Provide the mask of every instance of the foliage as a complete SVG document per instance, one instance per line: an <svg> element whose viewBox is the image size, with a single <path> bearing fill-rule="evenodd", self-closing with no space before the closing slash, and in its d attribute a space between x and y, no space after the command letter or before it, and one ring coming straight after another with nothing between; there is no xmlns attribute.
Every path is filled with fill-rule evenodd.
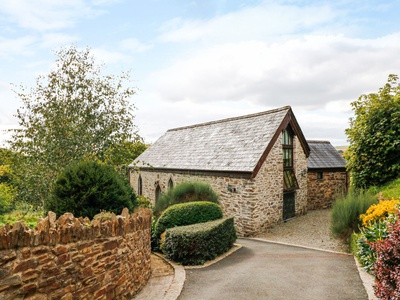
<svg viewBox="0 0 400 300"><path fill-rule="evenodd" d="M221 208L218 204L206 201L199 201L195 202L192 202L172 205L163 212L157 221L154 232L154 237L157 241L153 242L155 247L159 240L160 236L166 229L178 226L182 226L200 223L215 220L223 217L223 213Z"/></svg>
<svg viewBox="0 0 400 300"><path fill-rule="evenodd" d="M185 265L196 265L203 264L205 261L213 259L232 248L233 244L237 238L233 218L225 218L217 220L193 225L171 228L166 231L165 240L163 248L163 252L167 258Z"/></svg>
<svg viewBox="0 0 400 300"><path fill-rule="evenodd" d="M117 214L121 212L125 206L132 212L133 206L136 205L136 197L127 180L112 167L107 165L89 161L83 161L83 162L72 164L60 173L53 187L52 196L47 203L46 209L53 211L59 216L67 212L73 213L77 217L88 217L91 219L102 210L105 210Z"/></svg>
<svg viewBox="0 0 400 300"><path fill-rule="evenodd" d="M152 209L152 205L150 200L144 196L143 195L139 195L136 200L137 202L138 207L141 207L148 208Z"/></svg>
<svg viewBox="0 0 400 300"><path fill-rule="evenodd" d="M32 228L35 228L39 219L43 217L45 213L43 210L38 210L31 205L24 203L16 203L14 210L8 213L4 214L0 214L0 227L5 225L6 223L13 224L18 221L23 221L25 225L26 225Z"/></svg>
<svg viewBox="0 0 400 300"><path fill-rule="evenodd" d="M11 150L4 148L0 148L0 183L4 183L11 184L12 182L12 172L10 166L16 156Z"/></svg>
<svg viewBox="0 0 400 300"><path fill-rule="evenodd" d="M16 194L16 189L12 186L5 183L0 183L0 213L4 213L9 211L11 209L11 205L14 198L15 192Z"/></svg>
<svg viewBox="0 0 400 300"><path fill-rule="evenodd" d="M39 76L36 81L36 86L29 90L21 85L16 93L23 103L16 115L19 121L19 129L14 130L10 141L11 149L21 154L22 159L19 160L14 169L19 182L17 198L36 205L43 205L47 199L57 174L71 163L87 159L104 161L119 162L125 148L119 150L119 146L127 141L133 142L138 139L137 130L133 123L134 117L132 113L134 106L129 103L130 97L135 93L131 87L124 87L125 82L129 82L129 74L124 73L119 76L103 75L102 66L96 64L88 48L81 51L73 47L58 50L55 68L46 76ZM122 152L112 156L113 149L117 149Z"/></svg>
<svg viewBox="0 0 400 300"><path fill-rule="evenodd" d="M393 214L396 212L396 208L400 203L400 201L392 199L393 200L380 200L378 204L374 204L369 207L365 214L361 214L360 217L363 226L366 227L378 221L382 221L383 220L389 216L389 214Z"/></svg>
<svg viewBox="0 0 400 300"><path fill-rule="evenodd" d="M387 238L388 234L387 229L387 223L383 220L379 220L372 223L368 223L369 225L365 227L361 228L361 233L359 238L357 242L358 250L357 256L364 269L371 274L376 260L376 256L375 251L370 247L373 242Z"/></svg>
<svg viewBox="0 0 400 300"><path fill-rule="evenodd" d="M16 186L13 185L13 181L14 177L10 167L12 164L16 156L13 152L9 150L4 148L0 148L0 213L10 212L11 207L17 190Z"/></svg>
<svg viewBox="0 0 400 300"><path fill-rule="evenodd" d="M139 136L135 142L125 140L120 142L120 143L109 147L105 153L105 161L110 164L116 166L125 166L130 164L142 153L148 148L148 144L147 146Z"/></svg>
<svg viewBox="0 0 400 300"><path fill-rule="evenodd" d="M378 201L374 195L365 192L361 190L350 189L347 194L343 195L335 201L332 207L331 220L331 230L333 234L337 236L345 239L349 238L352 232L359 232L359 226L361 225L360 216L362 214L364 214L371 205L377 203Z"/></svg>
<svg viewBox="0 0 400 300"><path fill-rule="evenodd" d="M184 182L171 189L166 193L162 194L156 202L154 211L156 216L159 215L168 207L175 204L191 202L198 201L207 201L211 202L218 203L218 196L212 189L208 184L197 182Z"/></svg>
<svg viewBox="0 0 400 300"><path fill-rule="evenodd" d="M368 192L373 193L377 195L378 199L400 199L400 178L398 178L382 186L378 187L375 186L368 189Z"/></svg>
<svg viewBox="0 0 400 300"><path fill-rule="evenodd" d="M353 232L350 237L349 243L350 249L350 253L352 253L355 257L359 258L358 255L359 248L357 244L359 239L360 238L362 234L360 233L355 233Z"/></svg>
<svg viewBox="0 0 400 300"><path fill-rule="evenodd" d="M356 118L350 119L350 127L346 131L350 145L346 154L349 169L352 175L352 181L355 186L361 188L367 188L371 186L380 186L396 178L400 171L400 142L399 138L400 132L400 88L397 75L391 75L388 76L388 81L384 87L380 88L378 93L373 93L366 95L362 95L355 101L351 104Z"/></svg>
<svg viewBox="0 0 400 300"><path fill-rule="evenodd" d="M399 211L397 220L394 224L389 226L389 234L387 238L372 244L372 247L376 253L377 258L374 269L376 286L374 286L375 295L380 299L400 299L400 213Z"/></svg>

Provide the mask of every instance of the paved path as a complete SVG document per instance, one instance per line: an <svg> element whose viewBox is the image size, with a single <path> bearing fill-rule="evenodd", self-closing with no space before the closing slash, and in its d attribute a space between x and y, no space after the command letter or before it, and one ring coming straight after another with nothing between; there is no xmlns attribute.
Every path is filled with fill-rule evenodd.
<svg viewBox="0 0 400 300"><path fill-rule="evenodd" d="M283 299L287 300L291 299L324 300L332 299L343 300L347 299L352 300L360 299L364 300L368 298L358 273L353 256L332 253L247 239L240 239L236 241L244 247L214 265L201 269L186 270L186 280L179 300L224 299L271 299L276 300Z"/></svg>

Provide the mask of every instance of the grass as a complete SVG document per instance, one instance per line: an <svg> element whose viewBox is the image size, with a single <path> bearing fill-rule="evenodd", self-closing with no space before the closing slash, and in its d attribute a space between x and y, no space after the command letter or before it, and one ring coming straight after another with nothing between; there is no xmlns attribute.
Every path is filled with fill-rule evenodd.
<svg viewBox="0 0 400 300"><path fill-rule="evenodd" d="M372 187L365 191L356 191L352 189L345 195L343 195L336 200L332 207L331 226L331 230L334 235L348 240L353 232L357 233L361 225L360 214L364 214L371 205L378 203L379 199L400 199L400 178L399 178L381 187Z"/></svg>
<svg viewBox="0 0 400 300"><path fill-rule="evenodd" d="M17 208L10 212L6 213L0 215L0 227L4 226L7 223L11 225L18 221L23 221L25 225L29 226L31 228L35 228L37 225L38 220L44 216L44 211L39 209L34 209L32 206L28 205L18 205Z"/></svg>
<svg viewBox="0 0 400 300"><path fill-rule="evenodd" d="M378 199L384 199L388 200L395 199L400 199L400 178L386 184L381 187L372 187L366 192L376 195Z"/></svg>
<svg viewBox="0 0 400 300"><path fill-rule="evenodd" d="M358 191L351 188L347 194L343 195L337 199L333 205L332 209L331 220L331 230L334 235L343 239L348 240L350 236L353 232L359 232L359 228L361 225L360 215L365 213L369 207L373 204L378 203L377 197L371 193L367 193L363 191Z"/></svg>

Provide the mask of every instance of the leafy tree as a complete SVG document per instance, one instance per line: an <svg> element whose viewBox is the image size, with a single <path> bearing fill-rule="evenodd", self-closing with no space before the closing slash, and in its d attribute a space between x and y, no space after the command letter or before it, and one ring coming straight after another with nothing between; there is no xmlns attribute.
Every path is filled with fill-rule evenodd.
<svg viewBox="0 0 400 300"><path fill-rule="evenodd" d="M90 161L85 161L72 164L62 171L59 175L52 189L52 195L46 203L46 209L54 212L58 215L62 215L66 212L71 212L77 217L87 217L92 218L102 210L113 212L117 214L121 213L122 209L126 206L131 212L136 202L136 197L127 179L117 172L112 166Z"/></svg>
<svg viewBox="0 0 400 300"><path fill-rule="evenodd" d="M14 159L16 159L16 155L10 150L5 148L0 148L0 213L4 213L11 209L11 205L16 193L16 188L13 184L14 177L10 167L13 163Z"/></svg>
<svg viewBox="0 0 400 300"><path fill-rule="evenodd" d="M38 76L36 86L28 90L22 86L17 93L23 104L16 114L19 121L19 129L13 131L13 136L9 142L13 150L20 153L23 157L15 167L20 183L17 196L21 200L43 206L48 196L57 174L70 163L86 159L106 161L106 153L127 141L132 142L139 140L132 113L134 106L128 101L135 92L129 85L129 74L123 73L119 76L103 75L102 69L103 65L97 65L89 49L79 50L72 45L70 48L64 48L56 52L57 58L55 68L46 76Z"/></svg>
<svg viewBox="0 0 400 300"><path fill-rule="evenodd" d="M138 156L148 148L148 145L144 143L142 139L139 138L137 141L133 142L127 141L123 141L119 144L109 148L105 154L105 161L115 166L119 166L118 170L122 174L127 174L127 166L133 162Z"/></svg>
<svg viewBox="0 0 400 300"><path fill-rule="evenodd" d="M378 90L379 92L361 96L351 104L355 115L350 121L350 127L346 131L350 145L345 155L348 162L348 169L351 171L353 183L356 187L365 188L372 186L379 186L392 180L399 176L400 167L400 89L397 75L390 74L386 85Z"/></svg>

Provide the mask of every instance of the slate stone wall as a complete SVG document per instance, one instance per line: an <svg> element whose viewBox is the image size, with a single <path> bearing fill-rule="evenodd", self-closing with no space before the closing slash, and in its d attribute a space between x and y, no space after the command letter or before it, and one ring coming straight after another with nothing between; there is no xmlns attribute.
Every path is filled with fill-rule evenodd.
<svg viewBox="0 0 400 300"><path fill-rule="evenodd" d="M235 177L223 176L192 175L180 173L173 173L150 171L138 171L132 170L130 176L130 184L137 192L138 188L138 179L140 174L142 181L142 187L143 195L149 199L155 204L155 191L158 184L163 192L168 191L168 183L171 178L175 186L183 181L202 182L210 185L219 196L219 200L224 212L225 216L234 216L237 233L241 236L247 236L254 235L275 224L282 221L283 217L283 164L281 138L279 137L270 152L267 158L254 179L248 179ZM298 140L295 137L294 144L295 168L296 176L299 182L300 188L296 193L296 214L301 214L305 213L307 204L307 160ZM303 175L299 174L303 171Z"/></svg>
<svg viewBox="0 0 400 300"><path fill-rule="evenodd" d="M0 299L130 299L145 286L151 274L150 263L151 250L150 245L151 210L141 209L131 215L125 208L120 217L113 214L111 220L101 222L97 220L91 221L86 218L76 218L71 214L65 214L56 220L56 215L50 211L47 217L38 224L37 229L33 230L20 222L0 228Z"/></svg>
<svg viewBox="0 0 400 300"><path fill-rule="evenodd" d="M348 178L348 173L344 171L336 171L335 170L322 172L324 177L321 179L317 179L318 171L308 171L308 203L307 207L309 210L322 209L331 207L336 198L336 195L344 191L347 191L349 179Z"/></svg>

